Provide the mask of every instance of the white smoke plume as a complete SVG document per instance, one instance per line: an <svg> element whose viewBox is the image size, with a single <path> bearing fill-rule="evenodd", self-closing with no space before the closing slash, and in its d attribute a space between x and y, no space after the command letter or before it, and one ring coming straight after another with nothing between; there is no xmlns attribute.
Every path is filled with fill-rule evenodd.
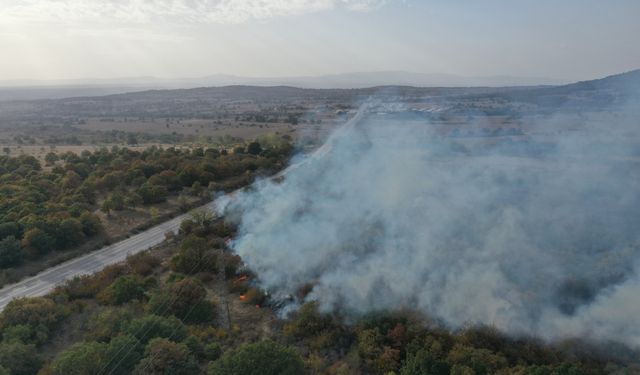
<svg viewBox="0 0 640 375"><path fill-rule="evenodd" d="M465 140L443 137L433 132L429 123L412 121L404 116L370 116L355 126L333 137L330 152L289 171L282 182L264 180L229 201L219 203L227 214L239 217L239 235L232 247L257 274L263 287L275 294L293 294L308 282L315 285L308 298L318 300L324 310L357 315L373 310L407 308L417 309L455 329L467 324L489 324L513 334L531 334L550 339L578 336L598 340L614 340L640 346L640 246L640 178L639 149L626 136L603 136L602 125L543 141L532 139L491 144L487 139ZM621 129L619 124L607 124L606 129Z"/></svg>

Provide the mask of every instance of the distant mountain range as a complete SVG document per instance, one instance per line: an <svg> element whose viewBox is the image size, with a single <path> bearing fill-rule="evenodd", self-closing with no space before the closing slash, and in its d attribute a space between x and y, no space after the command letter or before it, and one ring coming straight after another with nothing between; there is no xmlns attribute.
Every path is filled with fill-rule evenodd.
<svg viewBox="0 0 640 375"><path fill-rule="evenodd" d="M75 96L95 96L154 89L183 89L203 87L215 87L235 85L268 86L290 86L302 88L327 89L353 89L377 86L451 87L495 87L556 85L566 83L561 81L547 78L503 76L471 77L446 74L430 74L399 71L381 71L379 72L364 72L317 76L279 77L246 77L222 74L196 78L168 79L149 77L140 77L109 79L53 80L46 81L28 80L0 81L0 100L54 99Z"/></svg>
<svg viewBox="0 0 640 375"><path fill-rule="evenodd" d="M357 103L374 96L400 102L406 97L413 102L435 103L453 113L488 113L510 115L514 113L553 113L564 111L575 113L619 108L621 106L640 108L640 69L629 72L594 80L556 86L497 87L443 87L381 86L355 89L314 89L289 86L229 85L178 89L130 90L134 92L113 95L93 96L87 94L54 100L12 101L0 101L0 115L9 120L103 116L108 117L202 117L213 116L216 108L225 103L244 101L264 103L268 106L277 106L283 103Z"/></svg>

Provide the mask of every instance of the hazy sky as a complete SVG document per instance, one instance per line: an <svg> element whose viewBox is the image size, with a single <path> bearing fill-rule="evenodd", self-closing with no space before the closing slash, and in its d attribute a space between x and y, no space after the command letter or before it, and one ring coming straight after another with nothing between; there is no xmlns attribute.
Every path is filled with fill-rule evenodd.
<svg viewBox="0 0 640 375"><path fill-rule="evenodd" d="M509 75L546 77L570 80L583 79L640 68L640 1L635 0L91 0L0 0L0 80L129 77L133 76L192 77L219 73L252 76L314 75L357 71L402 70L429 73L450 73L464 75Z"/></svg>

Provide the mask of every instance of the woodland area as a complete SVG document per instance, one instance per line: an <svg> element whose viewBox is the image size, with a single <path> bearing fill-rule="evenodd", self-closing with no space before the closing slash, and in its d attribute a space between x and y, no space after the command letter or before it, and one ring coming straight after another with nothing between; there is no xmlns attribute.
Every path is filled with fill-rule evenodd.
<svg viewBox="0 0 640 375"><path fill-rule="evenodd" d="M216 191L228 191L246 185L257 175L271 173L282 168L293 149L288 141L279 137L264 137L258 141L237 145L234 149L204 148L161 148L152 146L142 151L135 151L122 147L103 148L93 152L85 151L80 154L69 152L59 154L50 152L42 163L32 156L22 155L16 157L0 156L0 268L2 280L11 281L15 270L27 263L37 261L51 253L67 251L102 233L105 227L99 216L110 218L112 214L141 207L154 212L153 205L164 202L170 197L180 197L181 209L189 208L185 197L197 197L204 200ZM105 241L109 240L108 232Z"/></svg>

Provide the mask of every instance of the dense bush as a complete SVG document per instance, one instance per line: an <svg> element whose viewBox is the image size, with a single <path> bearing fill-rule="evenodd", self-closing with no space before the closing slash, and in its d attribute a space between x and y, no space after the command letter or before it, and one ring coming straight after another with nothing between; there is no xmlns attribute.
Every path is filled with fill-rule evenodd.
<svg viewBox="0 0 640 375"><path fill-rule="evenodd" d="M23 298L15 299L8 303L0 315L0 330L4 331L11 326L24 325L34 328L38 327L42 327L48 330L54 330L62 320L69 313L66 309L50 299L42 297L36 297L34 298Z"/></svg>
<svg viewBox="0 0 640 375"><path fill-rule="evenodd" d="M147 306L148 311L160 315L172 315L188 323L196 323L211 322L215 317L215 305L211 301L207 299L207 293L205 288L193 279L186 279L176 282L168 288L157 291L151 298Z"/></svg>
<svg viewBox="0 0 640 375"><path fill-rule="evenodd" d="M115 338L109 343L88 342L78 343L71 346L67 349L59 354L52 362L50 366L51 373L55 375L77 375L98 374L102 373L123 375L130 374L134 366L140 361L141 355L141 345L135 337L124 335Z"/></svg>
<svg viewBox="0 0 640 375"><path fill-rule="evenodd" d="M14 266L19 264L22 260L24 255L22 250L20 241L16 239L16 238L12 235L0 240L0 268L6 268Z"/></svg>
<svg viewBox="0 0 640 375"><path fill-rule="evenodd" d="M109 304L120 305L135 299L136 300L141 300L145 293L145 290L141 282L135 276L126 275L118 278L105 290L101 296L101 300Z"/></svg>
<svg viewBox="0 0 640 375"><path fill-rule="evenodd" d="M146 316L133 320L127 324L124 330L125 333L133 335L141 342L145 343L154 338L166 338L175 341L182 341L187 335L187 329L181 321L175 317L171 316L167 317L163 317L156 315L146 315Z"/></svg>
<svg viewBox="0 0 640 375"><path fill-rule="evenodd" d="M34 345L27 345L17 342L5 343L0 344L0 366L1 366L12 375L31 375L37 372L41 365L41 359Z"/></svg>
<svg viewBox="0 0 640 375"><path fill-rule="evenodd" d="M160 374L183 375L191 375L199 372L199 367L196 361L185 344L179 344L162 338L158 338L150 341L145 350L145 356L137 365L133 373L137 375L151 375Z"/></svg>
<svg viewBox="0 0 640 375"><path fill-rule="evenodd" d="M294 349L282 346L270 341L264 341L256 343L244 345L235 350L226 353L218 360L213 362L209 370L209 375L299 375L304 373L304 365L300 356Z"/></svg>
<svg viewBox="0 0 640 375"><path fill-rule="evenodd" d="M193 274L201 272L205 272L216 273L217 269L217 259L216 255L210 247L205 239L195 236L188 236L182 243L180 251L171 259L172 270L186 274Z"/></svg>

